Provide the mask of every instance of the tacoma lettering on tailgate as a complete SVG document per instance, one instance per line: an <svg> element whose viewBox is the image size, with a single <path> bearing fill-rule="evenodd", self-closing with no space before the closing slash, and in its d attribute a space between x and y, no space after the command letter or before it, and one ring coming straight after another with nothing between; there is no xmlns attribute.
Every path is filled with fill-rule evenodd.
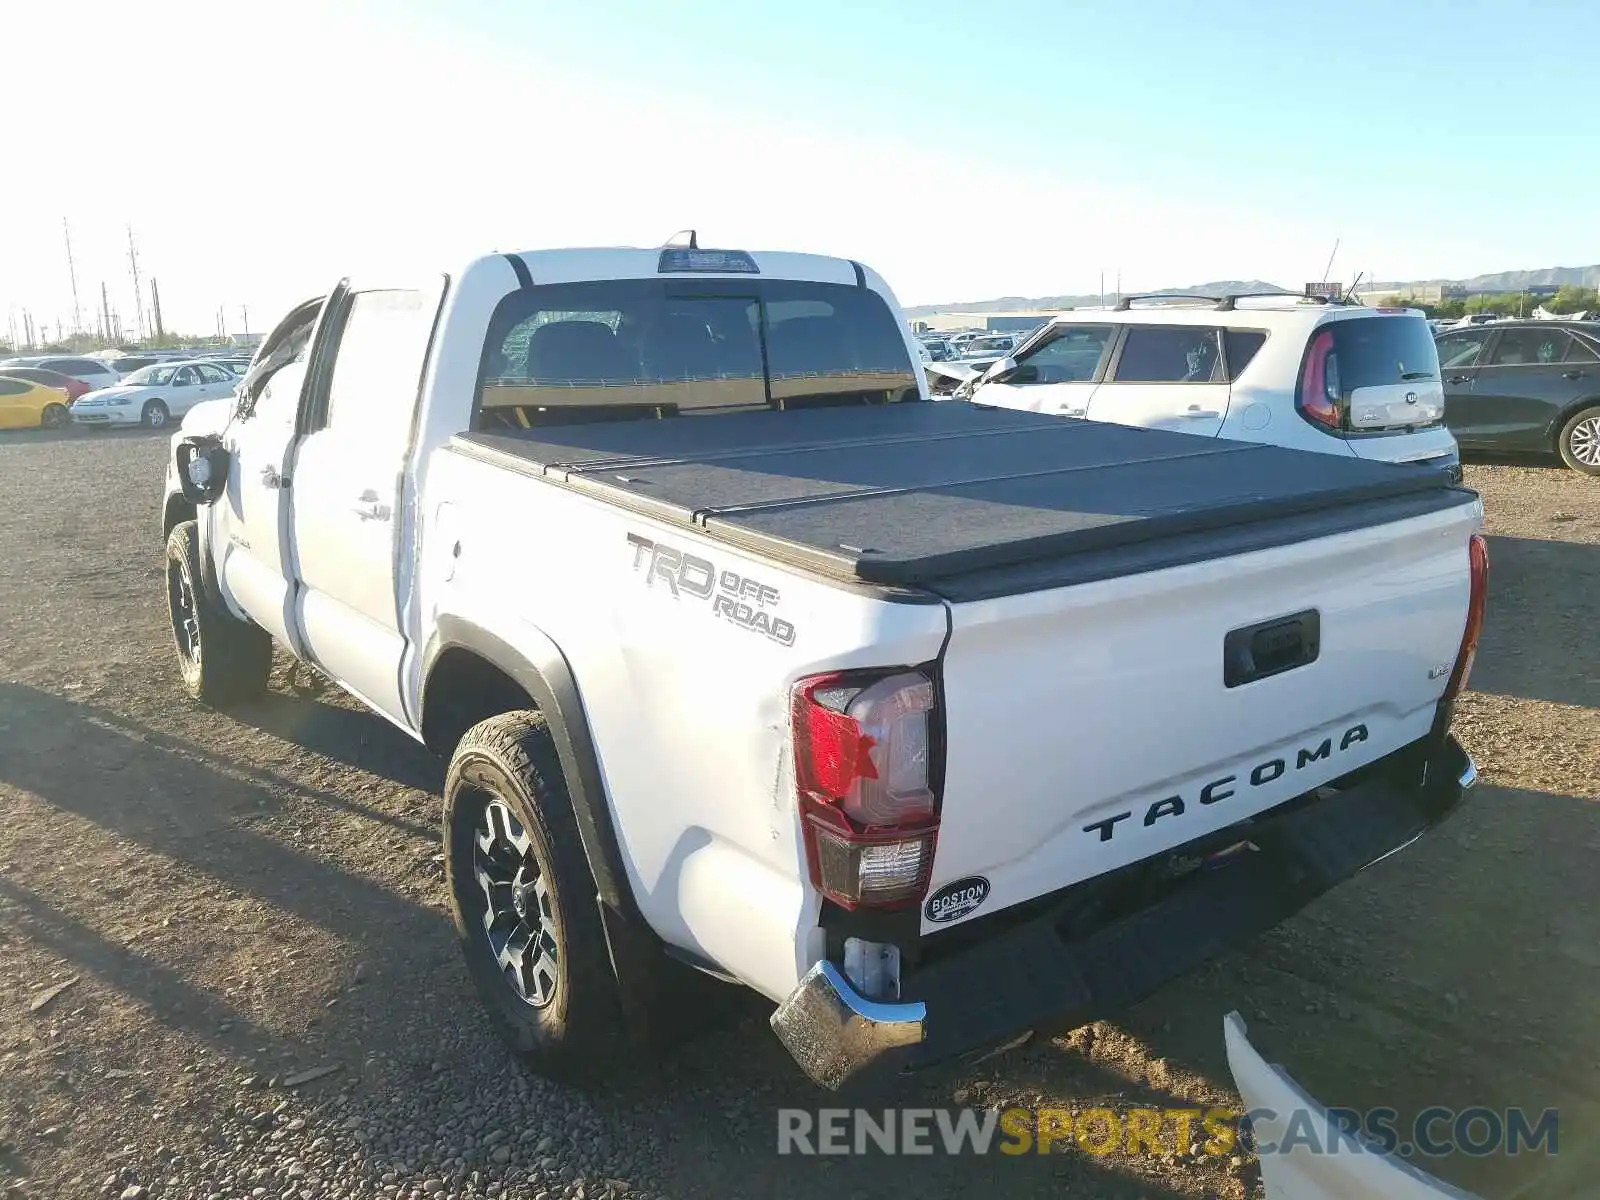
<svg viewBox="0 0 1600 1200"><path fill-rule="evenodd" d="M1238 774L1226 775L1203 786L1192 800L1203 807L1228 799L1243 787L1260 787L1276 781L1291 769L1287 758L1276 758L1257 765L1247 773L1248 783L1243 782ZM1348 729L1336 743L1331 736L1309 749L1299 749L1292 764L1292 769L1298 771L1313 763L1329 760L1333 755L1345 752L1355 745L1368 740L1369 734L1365 724L1358 724ZM1162 818L1183 815L1189 806L1183 795L1172 795L1149 804L1143 816L1143 826L1150 827ZM1100 842L1112 841L1116 824L1133 816L1133 811L1129 810L1083 826L1084 833L1098 833Z"/></svg>
<svg viewBox="0 0 1600 1200"><path fill-rule="evenodd" d="M677 549L633 533L627 533L627 541L634 549L633 570L644 572L646 587L664 586L673 597L709 601L711 613L743 629L759 633L785 647L793 645L797 634L793 624L772 612L781 598L778 589L731 570L718 570L710 560Z"/></svg>

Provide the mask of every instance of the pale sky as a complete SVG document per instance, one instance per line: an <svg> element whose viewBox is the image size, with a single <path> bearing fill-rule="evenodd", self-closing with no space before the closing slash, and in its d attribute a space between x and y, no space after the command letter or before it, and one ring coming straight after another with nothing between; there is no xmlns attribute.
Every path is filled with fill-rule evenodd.
<svg viewBox="0 0 1600 1200"><path fill-rule="evenodd" d="M1320 276L1335 237L1343 238L1333 277L1423 278L1600 261L1597 122L1531 112L1537 88L1590 95L1600 6L1524 4L1508 25L1504 6L1368 0L1311 8L1268 0L1010 5L992 13L948 0L700 0L586 0L581 5L485 0L273 0L272 4L44 0L7 6L7 106L12 164L0 203L0 305L52 325L73 319L62 224L70 221L83 324L92 324L103 279L126 327L134 316L126 227L134 227L143 277L159 279L167 328L209 334L223 305L229 331L266 328L289 306L347 275L383 282L497 250L569 245L653 245L692 225L705 245L834 253L870 262L908 304L1096 290L1102 272L1132 289L1258 276L1293 286ZM1525 81L1501 99L1480 87L1485 74Z"/></svg>

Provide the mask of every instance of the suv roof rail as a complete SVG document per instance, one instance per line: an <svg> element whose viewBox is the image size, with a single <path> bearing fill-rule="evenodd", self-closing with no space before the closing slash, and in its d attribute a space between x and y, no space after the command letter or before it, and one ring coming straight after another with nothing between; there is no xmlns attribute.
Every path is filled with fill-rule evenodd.
<svg viewBox="0 0 1600 1200"><path fill-rule="evenodd" d="M1220 304L1224 298L1217 296L1175 292L1167 293L1150 293L1121 296L1113 307L1113 311L1129 311L1135 301L1160 301L1167 300L1188 301L1196 303L1205 303Z"/></svg>
<svg viewBox="0 0 1600 1200"><path fill-rule="evenodd" d="M1326 296L1318 295L1304 295L1283 291L1251 291L1247 292L1229 293L1219 299L1215 307L1220 311L1234 311L1237 307L1237 302L1242 299L1261 298L1271 298L1296 303L1312 303L1325 305L1346 302Z"/></svg>

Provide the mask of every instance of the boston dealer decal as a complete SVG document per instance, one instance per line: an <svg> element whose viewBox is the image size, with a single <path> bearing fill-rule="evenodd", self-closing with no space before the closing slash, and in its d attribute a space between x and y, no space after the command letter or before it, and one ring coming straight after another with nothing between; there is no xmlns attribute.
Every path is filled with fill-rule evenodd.
<svg viewBox="0 0 1600 1200"><path fill-rule="evenodd" d="M956 880L941 887L928 898L924 910L927 920L936 923L946 923L964 917L980 907L990 892L990 882L979 875Z"/></svg>
<svg viewBox="0 0 1600 1200"><path fill-rule="evenodd" d="M775 614L781 597L778 589L732 570L720 570L708 559L685 552L629 532L626 540L634 548L633 569L643 573L647 588L661 587L675 598L709 602L712 614L748 631L760 634L786 647L794 645L797 631L791 623Z"/></svg>

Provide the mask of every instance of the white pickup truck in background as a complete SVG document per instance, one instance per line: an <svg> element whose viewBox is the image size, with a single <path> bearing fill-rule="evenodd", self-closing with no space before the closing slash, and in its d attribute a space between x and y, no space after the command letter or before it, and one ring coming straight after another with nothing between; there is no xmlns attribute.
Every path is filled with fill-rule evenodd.
<svg viewBox="0 0 1600 1200"><path fill-rule="evenodd" d="M233 404L198 411L175 440L164 508L169 606L182 677L192 696L222 705L263 691L274 641L449 760L442 831L455 923L470 972L506 1041L544 1071L572 1071L620 1057L618 1034L650 1020L656 992L689 970L751 987L776 1005L772 1025L808 1075L831 1087L864 1069L907 1069L1004 1043L1021 1030L1104 1015L1286 915L1451 812L1475 773L1447 728L1475 648L1487 574L1479 500L1439 471L928 399L915 349L887 285L857 263L813 256L670 248L499 253L412 283L345 281L290 314L266 339Z"/></svg>

